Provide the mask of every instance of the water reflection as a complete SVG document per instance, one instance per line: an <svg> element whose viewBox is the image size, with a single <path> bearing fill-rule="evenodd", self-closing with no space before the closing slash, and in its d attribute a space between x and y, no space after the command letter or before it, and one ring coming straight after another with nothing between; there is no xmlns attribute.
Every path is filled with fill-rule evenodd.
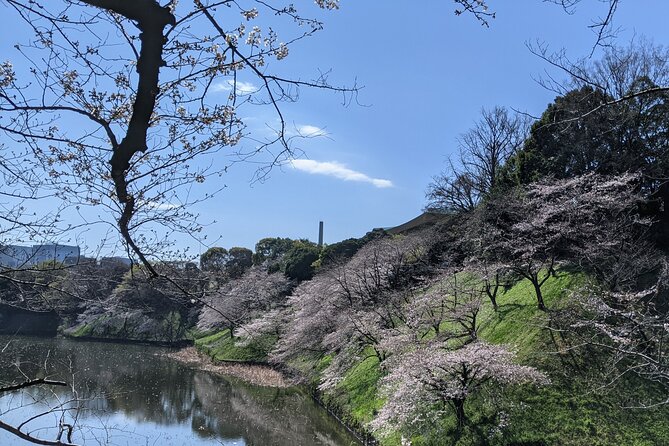
<svg viewBox="0 0 669 446"><path fill-rule="evenodd" d="M196 370L159 355L164 349L143 346L78 342L60 339L15 338L0 337L0 349L11 341L0 357L0 383L21 381L26 377L47 377L72 383L79 402L67 403L74 395L68 388L32 388L27 392L4 395L0 400L0 419L16 423L44 410L47 405L61 404L67 408L80 407L78 411L70 411L65 419L77 422L78 427L74 440L87 444L142 445L291 445L348 445L357 444L353 438L306 395L297 389L275 389L252 386L235 379ZM53 439L61 412L34 421L28 426L38 434ZM0 445L24 444L0 431Z"/></svg>

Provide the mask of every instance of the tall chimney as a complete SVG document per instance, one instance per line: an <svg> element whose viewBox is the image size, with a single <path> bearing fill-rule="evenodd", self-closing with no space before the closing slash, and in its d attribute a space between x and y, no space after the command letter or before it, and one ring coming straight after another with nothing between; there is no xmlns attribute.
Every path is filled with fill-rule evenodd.
<svg viewBox="0 0 669 446"><path fill-rule="evenodd" d="M319 224L319 229L318 246L321 247L323 246L323 230L324 226L323 221L320 221Z"/></svg>

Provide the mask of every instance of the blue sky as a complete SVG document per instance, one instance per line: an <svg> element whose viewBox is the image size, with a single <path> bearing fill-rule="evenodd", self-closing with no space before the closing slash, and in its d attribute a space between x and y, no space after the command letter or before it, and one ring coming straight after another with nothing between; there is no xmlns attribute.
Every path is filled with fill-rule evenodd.
<svg viewBox="0 0 669 446"><path fill-rule="evenodd" d="M299 102L283 107L290 127L315 136L297 144L305 151L294 164L274 169L264 182L251 183L256 164L236 164L215 184L206 182L203 190L227 187L212 200L195 209L206 226L207 239L222 247L241 246L252 248L258 239L270 236L317 239L318 221L325 221L325 243L363 235L372 228L398 225L420 214L424 203L424 192L431 178L443 169L448 155L456 150L456 138L475 122L482 107L507 106L538 116L556 94L542 88L534 80L550 67L529 52L525 44L538 39L557 51L563 47L572 58L588 56L596 37L587 25L607 11L605 2L584 0L570 16L557 6L540 0L490 0L489 5L498 15L485 29L472 16L454 16L455 3L448 0L403 1L341 0L341 10L320 13L326 29L292 48L289 56L280 68L284 73L299 73L304 77L332 68L331 83L364 86L358 97L359 104L342 105L341 96L329 92L301 90ZM636 35L647 37L662 45L668 43L666 20L669 15L669 3L665 0L623 0L614 20L621 29L618 42L624 44ZM189 246L195 254L207 249L185 236L177 238L179 247ZM92 247L104 232L90 229L80 239ZM262 132L266 116L249 116L249 129Z"/></svg>
<svg viewBox="0 0 669 446"><path fill-rule="evenodd" d="M222 246L242 245L250 247L262 236L305 237L316 241L319 219L325 222L325 242L330 243L349 237L358 237L375 227L394 226L419 215L424 204L424 192L432 176L444 168L446 157L456 149L455 138L470 127L483 107L502 105L539 115L556 94L542 88L534 80L549 67L526 49L526 43L538 39L558 50L564 47L572 58L588 56L596 37L587 25L606 12L604 3L587 0L568 16L558 6L535 0L522 0L489 2L498 15L486 29L469 16L455 17L453 2L432 0L420 2L342 0L340 10L324 15L325 30L291 51L289 63L302 73L332 69L332 81L351 85L355 79L362 87L358 105L341 106L340 96L321 92L303 92L299 103L290 108L288 121L298 127L307 125L322 129L328 137L311 138L300 143L308 159L298 170L287 166L274 170L266 182L248 185L254 166L237 166L224 181L228 188L202 211L202 217L218 221L207 229L212 236L220 235ZM663 45L669 36L665 21L669 14L669 1L634 1L623 1L615 20L621 28L620 43L642 34ZM335 163L366 176L362 181L344 180L345 175L334 166L317 165L324 162ZM307 171L333 171L332 176Z"/></svg>

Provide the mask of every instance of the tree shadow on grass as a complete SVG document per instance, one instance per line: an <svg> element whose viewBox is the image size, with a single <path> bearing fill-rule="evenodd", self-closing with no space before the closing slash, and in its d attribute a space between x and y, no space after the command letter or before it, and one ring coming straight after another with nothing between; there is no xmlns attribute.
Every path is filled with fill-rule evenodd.
<svg viewBox="0 0 669 446"><path fill-rule="evenodd" d="M506 303L504 304L500 304L495 314L497 316L498 320L503 321L508 315L510 313L517 311L526 307L527 306L515 303Z"/></svg>

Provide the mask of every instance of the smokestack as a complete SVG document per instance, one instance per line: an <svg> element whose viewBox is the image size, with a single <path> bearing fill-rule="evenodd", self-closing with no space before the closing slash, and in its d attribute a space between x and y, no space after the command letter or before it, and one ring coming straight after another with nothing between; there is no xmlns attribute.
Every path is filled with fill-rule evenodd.
<svg viewBox="0 0 669 446"><path fill-rule="evenodd" d="M319 229L318 246L321 247L323 246L323 230L324 226L323 221L320 221L319 224Z"/></svg>

